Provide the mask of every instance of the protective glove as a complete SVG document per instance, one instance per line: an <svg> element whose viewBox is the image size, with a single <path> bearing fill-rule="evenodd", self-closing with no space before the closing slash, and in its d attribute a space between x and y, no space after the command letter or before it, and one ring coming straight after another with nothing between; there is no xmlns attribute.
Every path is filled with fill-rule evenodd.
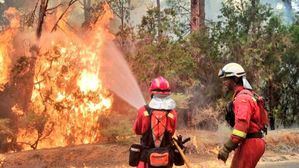
<svg viewBox="0 0 299 168"><path fill-rule="evenodd" d="M230 152L238 147L238 144L233 143L230 138L223 146L219 151L218 154L218 159L220 159L225 162L226 162L226 161L228 158Z"/></svg>
<svg viewBox="0 0 299 168"><path fill-rule="evenodd" d="M187 142L190 141L190 137L187 138L183 140L183 139L182 135L178 135L177 138L173 138L174 142L175 140L176 142L181 149L185 149L186 147L183 145Z"/></svg>

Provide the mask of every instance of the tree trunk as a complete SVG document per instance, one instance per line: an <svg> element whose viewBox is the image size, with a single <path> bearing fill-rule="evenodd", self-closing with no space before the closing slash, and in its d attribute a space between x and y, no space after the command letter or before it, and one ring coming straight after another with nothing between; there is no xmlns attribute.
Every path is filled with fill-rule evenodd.
<svg viewBox="0 0 299 168"><path fill-rule="evenodd" d="M37 28L36 35L38 39L41 37L42 30L42 26L44 21L44 17L45 17L48 4L48 1L50 0L41 0L40 5L39 15Z"/></svg>
<svg viewBox="0 0 299 168"><path fill-rule="evenodd" d="M269 104L269 120L270 128L271 130L275 130L275 121L273 109L274 104L273 100L274 102L273 91L272 93L273 89L273 86L272 81L270 78L268 84L269 85L268 88Z"/></svg>
<svg viewBox="0 0 299 168"><path fill-rule="evenodd" d="M203 27L204 27L205 13L205 0L191 0L191 31L195 31Z"/></svg>
<svg viewBox="0 0 299 168"><path fill-rule="evenodd" d="M83 2L84 8L83 6L84 10L84 21L85 23L89 23L90 22L91 14L91 9L90 11L91 7L91 0L84 0Z"/></svg>
<svg viewBox="0 0 299 168"><path fill-rule="evenodd" d="M123 0L120 0L121 6L121 45L123 48L124 44L124 18L125 20L124 11L124 4Z"/></svg>
<svg viewBox="0 0 299 168"><path fill-rule="evenodd" d="M157 2L157 15L158 19L157 17L158 24L157 26L158 32L158 40L162 39L161 38L162 33L161 24L161 17L160 4L160 0L155 1Z"/></svg>

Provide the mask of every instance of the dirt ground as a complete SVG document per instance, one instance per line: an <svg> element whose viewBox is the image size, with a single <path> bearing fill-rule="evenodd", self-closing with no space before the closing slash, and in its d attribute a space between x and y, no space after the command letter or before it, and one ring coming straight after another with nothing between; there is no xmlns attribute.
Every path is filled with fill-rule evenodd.
<svg viewBox="0 0 299 168"><path fill-rule="evenodd" d="M129 167L127 163L128 161L128 152L129 144L121 143L106 143L102 144L96 144L73 146L61 148L43 149L32 151L24 151L16 153L0 154L0 163L1 167L14 168L20 167L21 168L58 168L62 167L71 168L125 168ZM257 167L260 168L279 168L277 167L294 168L299 166L299 129L293 129L291 130L285 130L271 131L265 139L267 143L267 148L265 153ZM192 168L228 168L230 163L231 157L226 164L216 159L216 148L222 143L217 140L218 134L217 132L182 130L178 132L187 135L191 135L192 140L188 145L187 155L192 164ZM134 137L132 141L138 141L138 137Z"/></svg>

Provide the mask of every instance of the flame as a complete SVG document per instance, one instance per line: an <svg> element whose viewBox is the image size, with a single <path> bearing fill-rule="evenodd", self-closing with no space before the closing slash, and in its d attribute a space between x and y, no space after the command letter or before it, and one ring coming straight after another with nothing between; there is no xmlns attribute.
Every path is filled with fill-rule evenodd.
<svg viewBox="0 0 299 168"><path fill-rule="evenodd" d="M26 144L31 144L41 135L37 148L45 148L81 144L86 144L98 142L101 137L101 129L99 121L100 117L104 115L110 115L113 100L108 90L104 88L100 76L100 58L105 42L110 41L114 39L114 35L110 33L108 29L109 23L113 15L107 4L104 4L105 13L92 28L89 32L85 32L86 36L82 39L72 33L66 32L69 35L62 39L58 36L50 41L51 46L47 48L42 48L45 52L37 59L36 64L34 80L34 88L32 93L30 110L37 121L36 124L40 123L40 121L47 121L39 125L34 125L29 128L20 129L18 133L18 142ZM24 150L31 149L28 145L24 145ZM36 132L39 130L34 127L43 128L42 132ZM64 32L68 29L67 28L63 26Z"/></svg>
<svg viewBox="0 0 299 168"><path fill-rule="evenodd" d="M100 82L98 78L98 75L94 73L90 73L85 70L83 70L83 72L81 74L80 78L77 83L77 84L80 88L81 92L82 92L86 94L89 92L95 92L100 86Z"/></svg>
<svg viewBox="0 0 299 168"><path fill-rule="evenodd" d="M20 15L19 11L16 8L10 7L4 12L4 16L10 21L10 28L13 29L18 29L20 26Z"/></svg>
<svg viewBox="0 0 299 168"><path fill-rule="evenodd" d="M8 82L8 80L10 73L9 74L11 63L11 59L10 55L14 52L14 48L12 44L13 42L13 38L16 34L20 25L20 15L18 11L14 8L9 7L4 13L4 15L10 22L10 27L4 30L0 33L0 85L2 85ZM2 90L1 87L0 90Z"/></svg>
<svg viewBox="0 0 299 168"><path fill-rule="evenodd" d="M9 57L8 59L5 53L4 54L4 49L1 45L0 47L0 84L3 84L7 82L8 74L8 61Z"/></svg>

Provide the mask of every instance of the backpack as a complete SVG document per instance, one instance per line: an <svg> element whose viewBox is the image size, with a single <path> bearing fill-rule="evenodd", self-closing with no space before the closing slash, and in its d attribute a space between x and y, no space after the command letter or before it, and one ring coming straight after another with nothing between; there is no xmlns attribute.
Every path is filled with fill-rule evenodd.
<svg viewBox="0 0 299 168"><path fill-rule="evenodd" d="M266 106L265 99L261 96L254 92L252 92L253 94L253 98L256 102L259 108L260 112L260 119L259 123L257 123L265 134L267 134L267 129L269 125L269 121L268 112L266 108Z"/></svg>
<svg viewBox="0 0 299 168"><path fill-rule="evenodd" d="M263 97L252 91L250 91L251 93L252 94L248 93L249 90L246 90L246 92L242 91L238 94L244 94L251 95L253 100L256 102L259 108L260 114L260 120L256 123L262 130L266 135L267 133L267 128L269 124L268 113L268 112L265 105L265 100ZM225 118L227 122L228 122L231 127L234 127L235 123L235 118L233 110L233 101L229 102L226 108L226 114Z"/></svg>
<svg viewBox="0 0 299 168"><path fill-rule="evenodd" d="M169 132L168 133L166 129L167 127L168 117L169 117L171 110L156 110L152 109L147 105L146 104L145 108L148 113L150 120L150 125L147 131L142 135L141 139L141 143L145 146L150 147L148 148L160 147L164 147L169 145L171 141L172 138Z"/></svg>
<svg viewBox="0 0 299 168"><path fill-rule="evenodd" d="M167 131L167 126L168 120L171 115L171 110L159 110L151 109L147 104L145 107L148 113L150 120L150 125L147 132L142 135L141 139L141 143L148 149L143 150L142 157L141 155L141 160L145 161L145 162L149 163L149 168L154 167L170 167L173 163L173 152L171 148L171 142L172 138L171 134Z"/></svg>

